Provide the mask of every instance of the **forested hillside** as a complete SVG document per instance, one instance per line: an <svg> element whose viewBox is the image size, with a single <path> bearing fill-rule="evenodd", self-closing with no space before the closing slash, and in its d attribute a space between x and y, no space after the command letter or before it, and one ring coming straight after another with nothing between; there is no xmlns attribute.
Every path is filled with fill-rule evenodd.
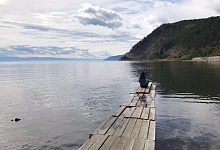
<svg viewBox="0 0 220 150"><path fill-rule="evenodd" d="M122 60L137 60L168 59L191 59L195 57L216 56L220 56L220 17L212 17L205 19L189 20L168 24L164 24L159 27L146 37L133 46L128 55L124 56Z"/></svg>

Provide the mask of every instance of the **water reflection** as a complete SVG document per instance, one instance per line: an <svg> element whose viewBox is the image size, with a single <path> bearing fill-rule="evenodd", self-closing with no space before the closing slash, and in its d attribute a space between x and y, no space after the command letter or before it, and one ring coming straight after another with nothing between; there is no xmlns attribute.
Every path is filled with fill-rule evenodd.
<svg viewBox="0 0 220 150"><path fill-rule="evenodd" d="M156 149L171 150L187 150L191 149L196 150L204 149L209 150L215 150L220 149L220 120L218 117L220 114L220 97L219 93L220 89L219 87L220 83L220 63L211 63L189 62L131 62L132 73L137 77L147 64L148 68L148 78L157 83L156 112Z"/></svg>
<svg viewBox="0 0 220 150"><path fill-rule="evenodd" d="M104 117L112 114L118 107L121 102L131 98L129 94L138 84L138 77L146 65L148 66L148 78L153 81L158 85L155 102L156 104L156 148L165 150L176 149L220 149L220 130L219 126L220 122L220 106L219 102L220 98L219 88L220 82L220 63L170 62L27 62L21 63L0 63L0 118L0 149L73 149L75 150L88 139L88 136ZM140 105L144 105L152 100L149 95L142 98ZM9 121L16 117L23 119L17 123Z"/></svg>
<svg viewBox="0 0 220 150"><path fill-rule="evenodd" d="M216 62L215 63L193 62L144 62L146 63L140 62L135 62L130 64L133 69L136 69L133 72L137 77L141 71L147 64L148 68L148 78L154 81L155 82L159 83L160 88L161 88L168 94L173 91L175 93L192 93L196 95L210 96L211 97L216 96L219 94L220 76L220 63Z"/></svg>

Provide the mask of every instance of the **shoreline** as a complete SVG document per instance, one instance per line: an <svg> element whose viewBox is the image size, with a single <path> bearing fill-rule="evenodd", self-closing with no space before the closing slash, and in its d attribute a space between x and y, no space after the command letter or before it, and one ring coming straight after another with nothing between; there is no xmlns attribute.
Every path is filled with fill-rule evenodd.
<svg viewBox="0 0 220 150"><path fill-rule="evenodd" d="M138 61L153 62L159 62L174 61L186 61L201 62L220 62L220 56L213 56L211 57L195 57L190 60L173 59L169 58L171 59L161 59L147 60L129 60L131 59L127 60L118 60L121 61Z"/></svg>
<svg viewBox="0 0 220 150"><path fill-rule="evenodd" d="M206 62L220 62L220 56L214 56L212 57L196 57L191 60L192 61Z"/></svg>

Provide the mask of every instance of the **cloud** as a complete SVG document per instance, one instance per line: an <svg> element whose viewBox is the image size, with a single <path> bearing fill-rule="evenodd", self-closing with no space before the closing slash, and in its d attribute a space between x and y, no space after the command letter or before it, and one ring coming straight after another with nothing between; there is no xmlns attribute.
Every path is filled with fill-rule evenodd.
<svg viewBox="0 0 220 150"><path fill-rule="evenodd" d="M97 25L110 28L112 29L121 27L122 26L121 19L122 21L122 17L116 12L112 10L109 10L101 8L98 6L94 6L88 3L83 3L85 4L82 4L80 9L78 10L78 14L74 15L74 18L78 20L78 21L84 25Z"/></svg>
<svg viewBox="0 0 220 150"><path fill-rule="evenodd" d="M0 0L0 46L6 47L6 49L0 49L0 56L5 55L28 55L39 55L37 56L50 55L56 57L96 57L106 55L105 50L114 55L117 55L125 53L130 50L131 47L144 37L151 33L155 28L164 23L170 23L182 20L205 18L220 15L220 0L134 0L99 0L95 1L89 0L76 0L72 1L66 0L53 0L53 3L47 0L42 3L38 1L23 0L24 2L8 0ZM19 45L16 47L13 45Z"/></svg>
<svg viewBox="0 0 220 150"><path fill-rule="evenodd" d="M81 31L67 30L63 29L55 28L48 26L41 25L37 24L28 23L13 21L4 20L0 19L0 22L4 24L6 24L6 27L5 25L1 25L2 27L13 28L14 28L14 26L22 27L23 28L29 30L35 30L43 32L47 32L48 35L49 33L50 32L58 33L57 36L80 36L93 37L97 37L100 35L91 32ZM27 32L29 33L23 32L22 33L26 34L30 33L28 34L34 34L31 32ZM59 35L60 34L62 35Z"/></svg>
<svg viewBox="0 0 220 150"><path fill-rule="evenodd" d="M215 16L219 15L220 2L216 0L187 0L185 1L176 2L160 1L156 1L152 7L148 12L148 13L149 14L144 17L149 21L150 24L155 24L170 23L182 20L196 19L201 18L206 18L211 16Z"/></svg>
<svg viewBox="0 0 220 150"><path fill-rule="evenodd" d="M6 5L11 1L8 0L0 0L0 5Z"/></svg>
<svg viewBox="0 0 220 150"><path fill-rule="evenodd" d="M140 40L128 32L117 31L116 33L109 34L107 35L102 33L102 34L93 33L93 32L80 31L70 30L60 29L42 25L28 23L12 21L4 20L0 19L0 24L1 22L7 25L5 26L2 25L2 27L10 28L14 28L14 26L21 27L25 29L34 31L35 30L40 31L48 35L55 33L55 35L56 37L53 36L51 37L52 39L62 37L67 37L72 38L70 37L77 39L81 41L87 42L89 41L94 43L107 42L128 42L131 40ZM29 35L33 35L33 32L24 32L24 29L22 33L22 34L26 35L31 34ZM134 24L134 28L139 28L141 27L137 25L139 24ZM91 39L84 40L83 36ZM40 32L36 32L39 34L40 34ZM35 35L36 37L36 33L34 33Z"/></svg>
<svg viewBox="0 0 220 150"><path fill-rule="evenodd" d="M0 48L0 56L3 57L51 57L72 58L76 58L99 59L103 59L108 57L111 56L109 52L105 50L102 50L97 52L93 52L87 49L81 49L74 47L66 47L48 46L41 46L41 47L25 45L12 45L8 47L4 47Z"/></svg>

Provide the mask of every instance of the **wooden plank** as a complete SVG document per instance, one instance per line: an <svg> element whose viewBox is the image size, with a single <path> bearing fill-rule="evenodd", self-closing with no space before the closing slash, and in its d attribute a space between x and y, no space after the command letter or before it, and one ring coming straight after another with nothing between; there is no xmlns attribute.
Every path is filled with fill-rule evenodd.
<svg viewBox="0 0 220 150"><path fill-rule="evenodd" d="M156 97L156 93L155 90L150 90L150 95L149 93L150 97L151 98L155 98Z"/></svg>
<svg viewBox="0 0 220 150"><path fill-rule="evenodd" d="M111 150L132 150L133 144L134 146L135 139L133 138L119 137L117 137L112 146L110 149Z"/></svg>
<svg viewBox="0 0 220 150"><path fill-rule="evenodd" d="M135 107L139 99L139 97L134 97L132 100L132 101L129 106Z"/></svg>
<svg viewBox="0 0 220 150"><path fill-rule="evenodd" d="M155 108L150 108L150 112L149 117L150 120L155 120Z"/></svg>
<svg viewBox="0 0 220 150"><path fill-rule="evenodd" d="M143 110L141 117L141 119L143 119L148 120L149 118L149 111L150 109L145 107Z"/></svg>
<svg viewBox="0 0 220 150"><path fill-rule="evenodd" d="M124 118L121 123L120 126L119 126L114 134L114 136L121 136L123 133L129 121L129 119L128 118Z"/></svg>
<svg viewBox="0 0 220 150"><path fill-rule="evenodd" d="M149 124L150 121L148 120L143 120L142 123L140 131L138 137L138 139L147 139L148 136Z"/></svg>
<svg viewBox="0 0 220 150"><path fill-rule="evenodd" d="M130 109L126 115L125 116L126 118L130 118L134 111L135 111L136 107L130 107L132 108L128 108Z"/></svg>
<svg viewBox="0 0 220 150"><path fill-rule="evenodd" d="M156 90L156 87L158 87L154 84L152 84L151 88L152 90Z"/></svg>
<svg viewBox="0 0 220 150"><path fill-rule="evenodd" d="M136 119L132 119L130 118L128 123L122 135L122 137L130 137L136 122Z"/></svg>
<svg viewBox="0 0 220 150"><path fill-rule="evenodd" d="M108 135L100 135L96 141L94 143L89 149L90 150L97 150L101 147L108 137Z"/></svg>
<svg viewBox="0 0 220 150"><path fill-rule="evenodd" d="M123 112L126 107L127 106L122 106L120 107L111 115L117 117L118 116Z"/></svg>
<svg viewBox="0 0 220 150"><path fill-rule="evenodd" d="M109 136L105 142L101 147L100 150L109 150L112 145L114 142L117 136Z"/></svg>
<svg viewBox="0 0 220 150"><path fill-rule="evenodd" d="M136 123L133 130L131 134L131 137L137 139L141 128L142 120L141 119L137 119Z"/></svg>
<svg viewBox="0 0 220 150"><path fill-rule="evenodd" d="M118 147L117 147L120 140L120 137L116 137L116 138L109 150L117 150Z"/></svg>
<svg viewBox="0 0 220 150"><path fill-rule="evenodd" d="M150 121L149 133L148 138L150 140L155 140L155 121Z"/></svg>
<svg viewBox="0 0 220 150"><path fill-rule="evenodd" d="M136 107L136 108L134 112L131 117L134 118L140 118L142 113L143 107Z"/></svg>
<svg viewBox="0 0 220 150"><path fill-rule="evenodd" d="M145 93L149 93L151 88L152 82L150 82L149 81L148 86L145 92Z"/></svg>
<svg viewBox="0 0 220 150"><path fill-rule="evenodd" d="M143 94L142 99L147 100L147 97L150 95L148 94Z"/></svg>
<svg viewBox="0 0 220 150"><path fill-rule="evenodd" d="M145 142L145 140L141 139L135 139L135 142L133 147L132 150L144 150Z"/></svg>
<svg viewBox="0 0 220 150"><path fill-rule="evenodd" d="M135 92L138 93L144 93L146 89L147 88L141 88L141 87Z"/></svg>
<svg viewBox="0 0 220 150"><path fill-rule="evenodd" d="M155 100L151 100L147 105L147 107L151 107L155 108Z"/></svg>
<svg viewBox="0 0 220 150"><path fill-rule="evenodd" d="M110 118L101 128L98 133L99 134L105 134L110 127L115 121L117 118L118 117L110 117Z"/></svg>
<svg viewBox="0 0 220 150"><path fill-rule="evenodd" d="M147 103L148 102L144 99L140 99L137 104L136 107L145 107Z"/></svg>
<svg viewBox="0 0 220 150"><path fill-rule="evenodd" d="M141 93L145 93L146 88L142 88L140 92Z"/></svg>
<svg viewBox="0 0 220 150"><path fill-rule="evenodd" d="M99 137L101 135L93 135L90 139L85 142L78 150L85 150L89 149L89 146L90 148Z"/></svg>
<svg viewBox="0 0 220 150"><path fill-rule="evenodd" d="M145 142L145 146L144 150L154 150L155 148L155 141L150 140L146 140Z"/></svg>
<svg viewBox="0 0 220 150"><path fill-rule="evenodd" d="M122 114L121 113L120 117L125 117L128 113L130 111L131 107L126 107Z"/></svg>
<svg viewBox="0 0 220 150"><path fill-rule="evenodd" d="M138 97L138 93L136 93L132 95L134 96L132 97Z"/></svg>
<svg viewBox="0 0 220 150"><path fill-rule="evenodd" d="M109 129L106 134L109 135L113 135L117 129L118 128L122 126L121 124L122 124L123 117L118 117L117 119Z"/></svg>
<svg viewBox="0 0 220 150"><path fill-rule="evenodd" d="M144 93L148 94L150 91L150 87L151 89L152 82L148 82L147 88L146 89Z"/></svg>
<svg viewBox="0 0 220 150"><path fill-rule="evenodd" d="M115 121L117 118L118 117L110 117L110 119L99 129L101 130L98 130L97 134L105 134L110 127Z"/></svg>
<svg viewBox="0 0 220 150"><path fill-rule="evenodd" d="M103 125L110 119L110 116L106 116L102 121L93 132L92 134L98 134L98 132Z"/></svg>

